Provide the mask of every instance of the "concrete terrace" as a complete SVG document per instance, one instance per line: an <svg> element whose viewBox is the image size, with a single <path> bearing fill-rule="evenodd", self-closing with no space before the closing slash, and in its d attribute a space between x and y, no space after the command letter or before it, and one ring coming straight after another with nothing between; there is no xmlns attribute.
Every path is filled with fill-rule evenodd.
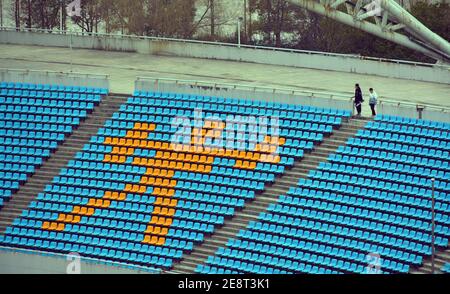
<svg viewBox="0 0 450 294"><path fill-rule="evenodd" d="M0 44L0 68L21 69L46 70L69 72L71 67L73 72L88 73L109 74L111 83L111 91L115 93L132 94L135 80L137 76L142 76L206 81L297 89L302 90L315 90L331 92L352 96L354 82L360 83L365 94L370 86L375 88L381 99L425 104L439 106L450 107L450 85L390 78L350 73L249 63L149 55L134 53L113 52L81 49L75 49L35 46L10 45Z"/></svg>

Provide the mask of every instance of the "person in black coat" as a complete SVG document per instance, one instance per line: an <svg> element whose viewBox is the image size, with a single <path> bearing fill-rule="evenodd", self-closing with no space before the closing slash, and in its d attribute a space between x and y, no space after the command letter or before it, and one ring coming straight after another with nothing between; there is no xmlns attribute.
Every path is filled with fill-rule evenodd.
<svg viewBox="0 0 450 294"><path fill-rule="evenodd" d="M355 84L355 90L354 103L357 111L357 115L360 116L361 116L362 108L362 104L364 101L361 88L360 88L359 84Z"/></svg>

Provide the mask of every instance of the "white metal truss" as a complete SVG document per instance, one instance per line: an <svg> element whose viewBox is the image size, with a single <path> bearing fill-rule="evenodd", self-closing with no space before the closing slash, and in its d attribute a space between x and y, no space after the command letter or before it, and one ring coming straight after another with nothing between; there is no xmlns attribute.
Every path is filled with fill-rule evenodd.
<svg viewBox="0 0 450 294"><path fill-rule="evenodd" d="M450 63L450 46L449 42L430 30L394 0L287 0L293 3L315 13L328 17L345 24L359 29L379 37L389 40L398 44L422 53L436 60L440 63ZM409 1L402 1L407 9L409 9Z"/></svg>

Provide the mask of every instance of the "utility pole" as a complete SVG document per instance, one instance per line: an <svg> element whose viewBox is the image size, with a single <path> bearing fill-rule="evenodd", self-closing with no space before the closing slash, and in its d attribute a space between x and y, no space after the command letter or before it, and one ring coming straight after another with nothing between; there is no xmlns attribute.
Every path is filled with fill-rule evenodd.
<svg viewBox="0 0 450 294"><path fill-rule="evenodd" d="M16 28L19 32L21 28L21 22L20 18L21 10L21 2L18 0L16 0L16 6L15 4L16 9L15 13L16 23Z"/></svg>
<svg viewBox="0 0 450 294"><path fill-rule="evenodd" d="M239 16L237 25L238 31L237 33L238 37L238 46L240 49L241 45L241 27L242 17L240 17Z"/></svg>
<svg viewBox="0 0 450 294"><path fill-rule="evenodd" d="M63 32L64 28L63 27L63 12L65 4L64 6L64 0L60 0L61 7L60 8L60 32Z"/></svg>
<svg viewBox="0 0 450 294"><path fill-rule="evenodd" d="M431 274L435 274L435 194L435 178L431 178L432 186L432 190L431 209L431 237L432 245L431 243L432 251L432 261L431 259L432 265Z"/></svg>
<svg viewBox="0 0 450 294"><path fill-rule="evenodd" d="M28 0L27 3L28 15L27 22L27 26L30 30L32 27L32 13L31 0Z"/></svg>
<svg viewBox="0 0 450 294"><path fill-rule="evenodd" d="M247 40L247 0L244 0L244 38L246 42Z"/></svg>
<svg viewBox="0 0 450 294"><path fill-rule="evenodd" d="M3 27L3 0L0 0L0 27Z"/></svg>
<svg viewBox="0 0 450 294"><path fill-rule="evenodd" d="M249 42L251 42L251 39L253 34L252 29L253 31L252 24L252 9L251 2L249 2L248 5L248 23L247 40Z"/></svg>
<svg viewBox="0 0 450 294"><path fill-rule="evenodd" d="M210 33L212 38L215 39L215 5L214 0L210 0L210 8L211 12L210 13L210 28L211 32Z"/></svg>

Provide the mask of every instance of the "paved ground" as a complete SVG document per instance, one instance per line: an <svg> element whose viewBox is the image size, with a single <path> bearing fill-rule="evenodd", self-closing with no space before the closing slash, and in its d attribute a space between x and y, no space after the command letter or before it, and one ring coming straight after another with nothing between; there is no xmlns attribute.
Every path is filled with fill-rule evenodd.
<svg viewBox="0 0 450 294"><path fill-rule="evenodd" d="M73 72L110 74L111 83L111 91L118 93L132 93L134 87L133 82L137 76L186 79L267 86L330 91L351 96L355 82L360 83L365 93L369 87L374 87L382 99L450 107L450 85L379 77L366 75L280 66L187 58L146 55L134 53L109 52L92 50L59 48L34 46L6 45L0 43L0 67L5 68L64 71L71 71L71 62Z"/></svg>

